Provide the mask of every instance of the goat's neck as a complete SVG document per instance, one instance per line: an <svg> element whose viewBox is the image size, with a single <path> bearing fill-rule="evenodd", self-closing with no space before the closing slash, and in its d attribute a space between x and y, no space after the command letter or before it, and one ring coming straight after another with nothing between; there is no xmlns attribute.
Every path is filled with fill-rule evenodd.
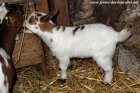
<svg viewBox="0 0 140 93"><path fill-rule="evenodd" d="M5 33L5 36L3 40L4 40L3 43L4 41L3 46L3 47L7 53L11 56L13 52L15 42L15 38L18 30L17 27L8 27Z"/></svg>
<svg viewBox="0 0 140 93"><path fill-rule="evenodd" d="M1 47L5 49L5 51L9 54L10 58L12 55L15 43L15 38L19 27L15 26L17 22L15 22L15 25L12 24L10 20L11 19L7 20L7 23L6 21L2 24L6 24L5 27L3 27L4 32L2 32L3 36L3 40L0 42L2 42ZM12 17L16 19L18 18L20 18L17 20L21 21L19 19L21 18L22 18L21 13L19 13L15 12L17 13L12 13L13 16ZM8 26L7 24L8 21Z"/></svg>

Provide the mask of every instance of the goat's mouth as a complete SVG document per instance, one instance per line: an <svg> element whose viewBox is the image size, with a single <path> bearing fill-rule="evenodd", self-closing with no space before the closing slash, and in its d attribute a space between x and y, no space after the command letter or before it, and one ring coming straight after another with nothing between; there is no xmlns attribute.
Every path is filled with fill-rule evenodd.
<svg viewBox="0 0 140 93"><path fill-rule="evenodd" d="M25 29L26 27L29 31L30 29L30 32L35 34L35 31L32 29L34 29L32 25L27 21L25 23Z"/></svg>
<svg viewBox="0 0 140 93"><path fill-rule="evenodd" d="M25 23L25 27L30 30L30 25L27 23Z"/></svg>

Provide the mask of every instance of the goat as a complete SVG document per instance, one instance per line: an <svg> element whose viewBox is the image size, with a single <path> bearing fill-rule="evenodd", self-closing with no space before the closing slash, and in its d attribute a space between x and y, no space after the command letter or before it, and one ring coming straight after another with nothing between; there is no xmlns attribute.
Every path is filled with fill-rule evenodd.
<svg viewBox="0 0 140 93"><path fill-rule="evenodd" d="M16 34L18 30L19 27L15 26L14 27L13 23L16 25L19 23L17 21L13 21L11 22L10 18L6 20L7 19L0 18L2 19L1 21L2 23L0 25L0 93L9 93L12 87L15 78L15 73L13 64L12 59L12 55L14 47ZM15 19L19 18L18 20L20 20L22 16L21 12L20 12L17 7L17 11L12 11L6 10L8 11L9 11L9 12L8 16L13 18ZM6 6L3 6L6 4L2 4L2 6L0 6L0 8L2 9L7 9ZM1 8L2 7L4 7L6 8ZM4 12L6 13L5 10ZM4 14L3 12L2 14ZM4 17L3 15L2 17ZM3 23L2 21L3 19Z"/></svg>
<svg viewBox="0 0 140 93"><path fill-rule="evenodd" d="M115 52L115 49L118 42L122 42L129 38L131 34L132 33L125 28L120 32L116 32L113 28L100 23L101 24L88 24L77 26L72 27L58 26L52 23L51 18L52 20L53 16L57 14L57 11L53 11L48 14L38 12L34 12L30 14L25 23L26 27L34 33L36 34L47 44L51 51L53 55L57 58L59 62L59 66L61 70L61 79L63 80L67 79L67 75L66 71L70 63L70 58L74 58L76 57L81 58L85 58L92 57L96 62L105 72L104 81L102 81L106 84L110 84L112 80L113 76L113 70L112 66L113 64L112 59Z"/></svg>

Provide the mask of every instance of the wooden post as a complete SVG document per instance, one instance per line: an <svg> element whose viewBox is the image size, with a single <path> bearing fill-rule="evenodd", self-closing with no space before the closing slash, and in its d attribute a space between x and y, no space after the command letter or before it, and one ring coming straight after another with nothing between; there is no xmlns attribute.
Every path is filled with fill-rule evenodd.
<svg viewBox="0 0 140 93"><path fill-rule="evenodd" d="M57 8L60 12L57 19L57 24L60 25L70 26L70 22L68 9L68 5L67 0L53 0L54 6L56 10Z"/></svg>

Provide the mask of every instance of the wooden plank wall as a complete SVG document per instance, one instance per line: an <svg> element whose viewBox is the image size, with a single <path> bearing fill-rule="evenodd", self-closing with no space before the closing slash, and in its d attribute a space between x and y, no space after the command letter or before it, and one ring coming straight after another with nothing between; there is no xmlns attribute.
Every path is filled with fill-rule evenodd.
<svg viewBox="0 0 140 93"><path fill-rule="evenodd" d="M48 1L46 0L35 0L36 4L36 10L39 11L47 13L49 12L48 3Z"/></svg>
<svg viewBox="0 0 140 93"><path fill-rule="evenodd" d="M70 26L70 22L68 9L68 5L67 0L52 0L54 4L55 9L58 9L60 12L57 19L57 24L60 25Z"/></svg>
<svg viewBox="0 0 140 93"><path fill-rule="evenodd" d="M60 11L60 12L57 18L57 23L58 25L62 25L69 26L70 24L69 15L68 11L68 7L67 0L35 0L36 4L36 10L39 11L45 12L48 13L50 8L50 10L52 10L56 9ZM49 1L49 5L48 3Z"/></svg>

